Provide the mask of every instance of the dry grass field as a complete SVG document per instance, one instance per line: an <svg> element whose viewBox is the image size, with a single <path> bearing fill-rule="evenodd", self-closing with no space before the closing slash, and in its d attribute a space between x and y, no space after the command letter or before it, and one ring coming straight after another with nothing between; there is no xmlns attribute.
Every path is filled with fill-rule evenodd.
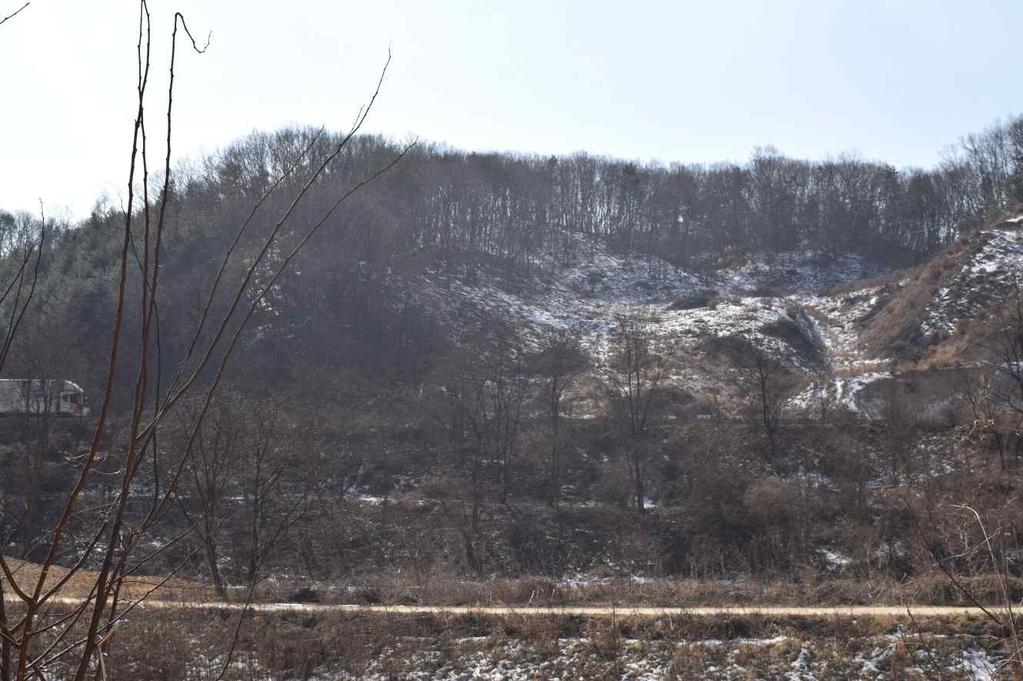
<svg viewBox="0 0 1023 681"><path fill-rule="evenodd" d="M121 592L124 598L135 599L143 597L164 600L187 601L204 601L211 597L212 591L203 584L173 577L169 579L159 576L132 575L126 578ZM42 566L36 563L5 557L19 587L24 590L34 588L39 578ZM96 573L86 570L82 570L75 573L61 589L60 596L64 598L83 598L87 596L95 583ZM48 572L44 586L44 590L51 588L67 575L69 569L54 564Z"/></svg>

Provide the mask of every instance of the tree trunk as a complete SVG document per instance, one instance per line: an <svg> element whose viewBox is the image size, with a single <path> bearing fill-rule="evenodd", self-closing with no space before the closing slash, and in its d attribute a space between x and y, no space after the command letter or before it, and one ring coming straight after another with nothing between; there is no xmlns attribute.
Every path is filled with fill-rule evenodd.
<svg viewBox="0 0 1023 681"><path fill-rule="evenodd" d="M246 571L246 582L251 587L255 584L258 573L258 569L257 550L255 544L251 547L249 559Z"/></svg>
<svg viewBox="0 0 1023 681"><path fill-rule="evenodd" d="M216 595L222 600L226 599L226 589L219 570L218 559L218 554L215 542L211 535L207 534L204 538L206 560Z"/></svg>
<svg viewBox="0 0 1023 681"><path fill-rule="evenodd" d="M632 451L630 464L631 474L633 481L635 501L640 512L645 512L644 495L644 488L642 474L642 467L639 455Z"/></svg>
<svg viewBox="0 0 1023 681"><path fill-rule="evenodd" d="M547 497L548 505L553 508L557 507L560 497L560 488L558 471L559 461L559 418L555 417L553 425L552 442L550 456L550 466L548 484L548 492Z"/></svg>
<svg viewBox="0 0 1023 681"><path fill-rule="evenodd" d="M4 635L0 644L0 681L10 681L11 663L11 642L7 636L7 620L4 589L4 577L0 575L0 626Z"/></svg>

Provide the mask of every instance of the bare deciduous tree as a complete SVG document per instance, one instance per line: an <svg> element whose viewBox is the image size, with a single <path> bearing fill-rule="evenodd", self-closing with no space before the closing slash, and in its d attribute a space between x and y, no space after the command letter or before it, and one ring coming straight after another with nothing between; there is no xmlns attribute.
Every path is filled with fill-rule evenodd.
<svg viewBox="0 0 1023 681"><path fill-rule="evenodd" d="M764 435L766 460L774 466L779 454L779 441L778 436L782 414L782 407L784 392L784 372L782 366L767 353L762 340L750 335L740 337L739 366L743 374L745 389L755 406L757 429Z"/></svg>
<svg viewBox="0 0 1023 681"><path fill-rule="evenodd" d="M569 334L558 334L550 340L549 344L541 351L535 359L536 370L545 382L543 393L550 431L549 457L547 464L547 503L555 507L560 499L562 461L561 460L566 394L572 387L576 379L588 366L587 358L580 347L578 338Z"/></svg>
<svg viewBox="0 0 1023 681"><path fill-rule="evenodd" d="M63 678L82 681L91 674L103 674L103 653L115 625L152 591L133 595L122 590L126 579L155 556L141 548L176 497L196 450L204 424L227 367L247 325L299 253L349 197L393 167L412 146L341 190L312 211L302 212L302 226L292 226L310 191L361 129L375 103L379 86L346 135L312 163L306 161L313 144L293 156L283 173L266 185L224 253L185 353L165 381L160 339L161 259L169 204L172 198L171 150L175 70L179 33L196 53L203 52L180 13L173 15L166 108L166 147L163 159L162 184L152 196L147 128L147 95L151 66L151 16L146 0L139 1L137 99L116 278L114 314L105 379L90 443L76 460L77 469L52 526L46 529L37 578L19 580L10 562L1 555L0 632L4 640L4 681L48 676L57 669ZM21 258L2 301L13 295L0 361L1 368L32 297L42 251L41 237ZM154 491L149 509L134 522L127 522L135 484L144 460L163 471L164 486ZM159 436L169 416L178 412L189 395L200 396L182 448L168 452ZM249 229L257 212L294 174L302 179L270 229L255 235ZM114 450L120 463L110 498L98 506L84 506L82 502L97 496L99 466ZM53 608L69 583L88 564L93 566L91 589L64 613ZM115 404L128 403L126 425L115 430L111 424ZM239 242L255 238L259 247L240 264ZM58 559L71 565L59 578L52 575ZM135 376L128 387L117 379L127 370ZM286 224L294 236L285 243L282 238ZM16 613L8 606L7 597L19 605Z"/></svg>
<svg viewBox="0 0 1023 681"><path fill-rule="evenodd" d="M513 474L517 467L525 406L528 395L528 374L524 354L511 330L499 324L487 324L475 331L460 354L442 367L442 389L446 397L445 412L441 417L449 433L467 489L463 528L467 562L477 571L482 570L482 557L477 548L482 510L489 489L494 490L497 503L508 505L514 481Z"/></svg>
<svg viewBox="0 0 1023 681"><path fill-rule="evenodd" d="M611 397L612 406L625 442L625 455L633 490L634 503L641 512L645 507L645 464L648 431L655 402L665 370L666 362L654 352L653 342L641 321L627 317L619 317L612 335L612 353L609 376L612 390Z"/></svg>

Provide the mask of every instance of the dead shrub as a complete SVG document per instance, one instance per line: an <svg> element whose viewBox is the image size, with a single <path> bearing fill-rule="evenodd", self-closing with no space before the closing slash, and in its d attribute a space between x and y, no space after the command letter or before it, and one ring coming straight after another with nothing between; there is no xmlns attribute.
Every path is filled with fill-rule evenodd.
<svg viewBox="0 0 1023 681"><path fill-rule="evenodd" d="M597 618L586 621L583 630L583 634L591 653L604 660L611 660L620 659L623 648L623 638L619 621L614 616L609 619Z"/></svg>
<svg viewBox="0 0 1023 681"><path fill-rule="evenodd" d="M719 651L697 644L685 643L678 646L669 666L668 673L668 678L673 681L686 681L705 677L707 668L711 666L720 666L724 661Z"/></svg>

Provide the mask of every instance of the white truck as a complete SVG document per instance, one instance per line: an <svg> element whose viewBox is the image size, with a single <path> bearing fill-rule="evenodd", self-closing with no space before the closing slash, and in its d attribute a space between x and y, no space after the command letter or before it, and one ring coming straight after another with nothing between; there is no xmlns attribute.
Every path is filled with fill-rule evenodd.
<svg viewBox="0 0 1023 681"><path fill-rule="evenodd" d="M66 417L87 417L90 413L87 398L83 389L72 381L59 379L0 379L0 416L31 415L49 414Z"/></svg>

